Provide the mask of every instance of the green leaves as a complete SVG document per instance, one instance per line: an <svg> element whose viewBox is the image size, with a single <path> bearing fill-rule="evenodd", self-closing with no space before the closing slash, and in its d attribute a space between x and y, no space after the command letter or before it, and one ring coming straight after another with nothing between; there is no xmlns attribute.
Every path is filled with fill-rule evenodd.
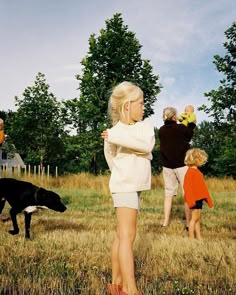
<svg viewBox="0 0 236 295"><path fill-rule="evenodd" d="M60 105L53 94L49 92L49 86L46 82L44 74L38 72L34 85L26 88L21 98L16 97L16 106L18 106L17 112L15 113L11 129L11 136L20 154L24 155L25 164L29 163L32 165L48 163L46 164L54 163L64 148L60 137L63 133L64 127L62 123L61 116Z"/></svg>
<svg viewBox="0 0 236 295"><path fill-rule="evenodd" d="M75 76L79 82L80 97L73 101L73 105L67 104L68 110L72 124L79 126L77 130L81 136L83 136L85 142L93 143L86 146L86 149L81 149L80 157L84 157L82 150L86 151L86 157L89 157L90 163L96 161L95 165L89 166L94 168L103 170L107 168L103 163L99 168L97 163L102 162L103 152L101 149L101 140L100 136L101 126L109 126L109 121L107 117L108 101L112 88L118 83L126 80L133 82L140 86L144 92L145 98L145 117L149 116L154 113L153 107L162 86L158 83L159 77L153 73L153 69L149 60L142 60L141 55L141 46L134 33L128 30L128 26L124 25L121 14L115 14L112 18L106 21L106 28L100 30L100 34L97 38L93 33L89 39L89 48L87 56L83 59L81 63L83 67L81 75ZM89 172L97 173L96 169ZM71 111L76 108L76 112Z"/></svg>
<svg viewBox="0 0 236 295"><path fill-rule="evenodd" d="M211 106L202 105L199 109L204 111L213 118L214 136L219 139L214 141L217 142L217 150L215 150L214 159L211 159L216 163L212 166L214 175L231 175L236 177L235 170L235 164L236 148L235 144L236 140L236 67L236 22L234 22L230 28L225 32L226 40L223 45L224 45L226 52L225 57L221 57L215 54L213 63L216 65L217 70L225 76L220 81L220 85L218 89L212 90L208 93L205 94ZM209 136L205 141L210 141ZM210 152L212 155L212 149Z"/></svg>
<svg viewBox="0 0 236 295"><path fill-rule="evenodd" d="M220 81L220 85L217 90L213 90L205 94L212 106L208 107L202 105L198 110L203 110L209 114L213 117L215 122L219 123L228 123L230 124L235 123L236 119L236 25L235 21L232 25L225 33L227 40L224 44L226 50L226 54L223 58L218 55L214 56L215 60L213 62L216 66L217 70L223 74L224 78Z"/></svg>

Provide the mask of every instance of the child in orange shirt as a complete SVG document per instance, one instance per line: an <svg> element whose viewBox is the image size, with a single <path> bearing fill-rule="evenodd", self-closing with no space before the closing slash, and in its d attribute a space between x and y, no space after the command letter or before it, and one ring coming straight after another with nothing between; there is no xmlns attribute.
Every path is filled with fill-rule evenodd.
<svg viewBox="0 0 236 295"><path fill-rule="evenodd" d="M197 148L192 148L187 151L185 158L185 164L189 167L185 175L184 182L184 195L185 201L191 210L191 219L189 225L189 237L192 238L196 237L199 241L201 239L200 226L200 220L201 212L203 201L207 203L210 208L214 206L204 180L203 174L199 171L198 167L200 167L206 163L207 159L207 155L205 151Z"/></svg>

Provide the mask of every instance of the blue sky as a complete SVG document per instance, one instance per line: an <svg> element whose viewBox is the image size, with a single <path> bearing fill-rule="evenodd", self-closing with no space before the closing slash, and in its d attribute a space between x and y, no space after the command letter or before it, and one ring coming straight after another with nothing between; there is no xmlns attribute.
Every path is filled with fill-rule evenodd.
<svg viewBox="0 0 236 295"><path fill-rule="evenodd" d="M150 60L155 73L159 75L163 88L155 104L155 114L152 118L153 124L159 128L162 124L161 116L164 106L175 106L181 113L186 104L193 104L196 108L207 101L203 94L217 88L221 77L212 62L214 54L225 55L223 44L225 37L224 33L236 19L236 0L135 0L85 0L0 0L0 34L1 38L0 55L0 110L15 110L15 96L21 97L26 87L33 85L38 72L44 73L51 92L60 100L65 99L71 99L79 96L78 85L75 75L81 72L81 60L87 54L89 37L93 32L98 37L101 29L105 27L105 21L113 17L114 13L121 13L125 24L130 31L134 32L142 47L142 58ZM202 112L196 111L198 122L208 119L207 115Z"/></svg>

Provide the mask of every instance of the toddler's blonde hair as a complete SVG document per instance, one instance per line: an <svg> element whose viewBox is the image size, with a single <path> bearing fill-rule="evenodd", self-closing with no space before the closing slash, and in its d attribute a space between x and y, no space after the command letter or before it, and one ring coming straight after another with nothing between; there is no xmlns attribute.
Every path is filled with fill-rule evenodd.
<svg viewBox="0 0 236 295"><path fill-rule="evenodd" d="M194 107L192 105L189 105L185 106L185 112L194 112Z"/></svg>
<svg viewBox="0 0 236 295"><path fill-rule="evenodd" d="M186 153L184 163L188 166L195 166L199 167L203 165L207 162L208 157L207 153L203 150L198 148L190 148Z"/></svg>
<svg viewBox="0 0 236 295"><path fill-rule="evenodd" d="M108 111L113 125L114 125L121 119L128 122L129 118L126 118L125 114L124 109L125 104L128 103L135 101L142 97L143 97L143 91L136 85L130 82L124 81L113 88L113 90L109 100Z"/></svg>
<svg viewBox="0 0 236 295"><path fill-rule="evenodd" d="M173 117L177 115L177 109L176 109L172 107L166 107L163 111L163 121L170 120L172 120Z"/></svg>

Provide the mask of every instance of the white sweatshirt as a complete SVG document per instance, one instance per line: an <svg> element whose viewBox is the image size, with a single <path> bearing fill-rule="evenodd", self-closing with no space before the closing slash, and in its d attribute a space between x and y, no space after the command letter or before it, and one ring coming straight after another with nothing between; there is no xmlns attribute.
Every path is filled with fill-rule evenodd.
<svg viewBox="0 0 236 295"><path fill-rule="evenodd" d="M109 130L108 128L108 137L105 141L104 146L104 151L106 160L111 171L111 176L109 184L110 190L113 193L128 192L133 192L147 190L151 189L151 167L150 160L152 160L152 156L151 152L154 146L155 142L154 129L148 121L149 120L143 120L145 121L138 122L133 125L127 125L119 122Z"/></svg>

